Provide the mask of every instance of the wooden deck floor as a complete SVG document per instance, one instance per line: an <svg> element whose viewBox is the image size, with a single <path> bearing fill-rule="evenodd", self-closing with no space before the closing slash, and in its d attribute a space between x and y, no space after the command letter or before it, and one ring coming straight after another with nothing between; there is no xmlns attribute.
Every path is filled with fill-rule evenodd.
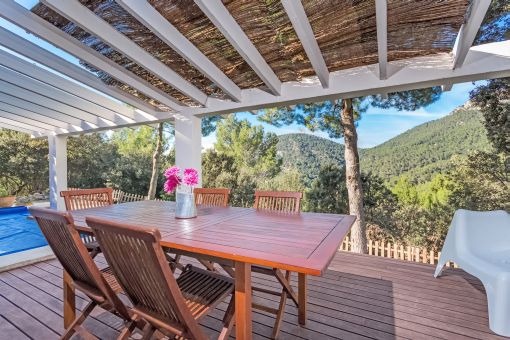
<svg viewBox="0 0 510 340"><path fill-rule="evenodd" d="M280 339L393 339L399 338L416 339L494 339L501 338L490 332L488 325L486 298L479 281L460 270L447 270L446 275L439 279L432 277L434 266L339 252L332 263L330 269L324 277L309 277L308 321L306 327L298 327L296 307L288 303ZM56 339L63 330L62 305L62 270L56 259L0 273L0 339ZM118 318L98 310L85 326L102 339L115 339L120 323ZM260 312L254 312L254 339L262 339L270 336L273 317ZM226 307L224 303L201 323L212 336L221 328L220 320ZM276 286L274 282L255 276L253 282L268 286ZM269 299L276 305L275 298L256 293L254 300ZM86 302L85 298L77 297L77 309L83 308Z"/></svg>

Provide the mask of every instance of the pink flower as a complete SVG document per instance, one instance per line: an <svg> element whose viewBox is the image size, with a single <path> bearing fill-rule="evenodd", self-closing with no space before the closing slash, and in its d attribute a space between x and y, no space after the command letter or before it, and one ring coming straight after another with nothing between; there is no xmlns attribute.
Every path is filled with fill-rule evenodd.
<svg viewBox="0 0 510 340"><path fill-rule="evenodd" d="M169 168L164 172L164 176L167 178L174 177L180 177L179 175L180 171L179 167L175 166L173 166Z"/></svg>
<svg viewBox="0 0 510 340"><path fill-rule="evenodd" d="M180 185L182 180L180 175L180 171L179 167L175 166L172 166L165 171L164 175L167 179L165 183L164 184L164 191L168 193L170 193L176 190L177 186Z"/></svg>
<svg viewBox="0 0 510 340"><path fill-rule="evenodd" d="M164 184L164 189L166 193L171 193L176 190L177 186L181 183L180 182L177 177L170 177Z"/></svg>
<svg viewBox="0 0 510 340"><path fill-rule="evenodd" d="M184 170L183 183L186 185L190 186L194 186L198 184L199 178L199 176L197 170L192 168L187 168L185 169Z"/></svg>

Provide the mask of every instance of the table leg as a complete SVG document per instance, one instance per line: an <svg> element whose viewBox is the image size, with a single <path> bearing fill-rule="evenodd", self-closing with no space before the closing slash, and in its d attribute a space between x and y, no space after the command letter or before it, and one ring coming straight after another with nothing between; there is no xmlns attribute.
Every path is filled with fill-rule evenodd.
<svg viewBox="0 0 510 340"><path fill-rule="evenodd" d="M75 291L73 283L71 278L68 273L64 269L63 280L63 296L64 312L63 310L64 316L64 328L67 329L70 324L74 321L76 317L75 302Z"/></svg>
<svg viewBox="0 0 510 340"><path fill-rule="evenodd" d="M299 303L298 312L298 320L300 325L305 325L306 323L307 298L307 278L306 274L298 273L298 299Z"/></svg>
<svg viewBox="0 0 510 340"><path fill-rule="evenodd" d="M251 280L251 263L235 262L235 317L236 322L235 326L236 330L236 339L248 340L252 339L252 303Z"/></svg>

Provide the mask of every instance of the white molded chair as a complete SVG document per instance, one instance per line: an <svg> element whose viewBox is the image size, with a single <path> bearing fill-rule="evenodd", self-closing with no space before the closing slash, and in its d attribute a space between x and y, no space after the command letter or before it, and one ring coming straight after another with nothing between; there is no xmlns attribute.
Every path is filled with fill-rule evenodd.
<svg viewBox="0 0 510 340"><path fill-rule="evenodd" d="M489 317L489 325L491 330L499 335L510 336L510 214L502 210L485 212L462 210L456 211L446 238L434 276L439 277L445 264L449 261L455 261L463 270L476 277L483 283L487 294Z"/></svg>

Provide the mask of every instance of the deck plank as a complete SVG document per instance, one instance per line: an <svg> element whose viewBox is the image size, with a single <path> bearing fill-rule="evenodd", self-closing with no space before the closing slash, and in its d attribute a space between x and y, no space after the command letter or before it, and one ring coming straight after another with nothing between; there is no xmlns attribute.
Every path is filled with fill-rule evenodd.
<svg viewBox="0 0 510 340"><path fill-rule="evenodd" d="M0 334L1 336L6 338L7 339L17 339L21 340L30 339L29 337L18 329L1 315L0 316Z"/></svg>
<svg viewBox="0 0 510 340"><path fill-rule="evenodd" d="M289 299L279 338L284 339L446 339L502 339L489 330L486 300L482 285L477 279L458 269L447 269L444 276L438 279L433 278L434 266L363 255L339 252L324 277L308 277L308 321L305 327L298 326L298 310ZM27 339L56 339L62 331L62 268L55 259L0 273L0 340ZM119 318L98 309L84 325L102 339L114 339L123 323ZM253 311L253 329L254 339L266 339L270 337L274 319L272 315L259 311ZM210 337L217 335L227 303L223 302L210 315L200 322ZM254 301L275 306L279 298L254 291ZM268 288L278 288L278 283L254 273L253 283ZM81 310L87 302L87 298L81 294L77 296L77 309ZM101 268L107 263L100 255L96 261ZM297 276L293 275L291 282L293 286L297 286ZM187 262L198 263L194 259L185 258Z"/></svg>

